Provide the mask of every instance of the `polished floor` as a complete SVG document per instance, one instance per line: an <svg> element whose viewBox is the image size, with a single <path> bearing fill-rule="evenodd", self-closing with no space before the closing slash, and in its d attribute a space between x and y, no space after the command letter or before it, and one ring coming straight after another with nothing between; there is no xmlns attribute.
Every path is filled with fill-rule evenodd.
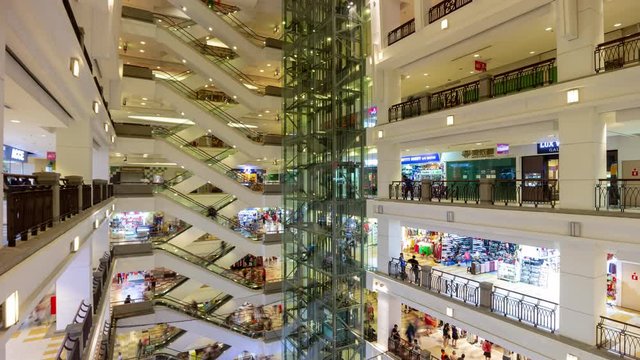
<svg viewBox="0 0 640 360"><path fill-rule="evenodd" d="M518 282L512 282L501 280L497 278L497 272L493 272L474 275L468 272L466 266L458 265L447 266L436 263L432 256L424 256L407 251L402 251L406 260L410 259L415 255L420 265L429 265L438 270L464 278L473 280L479 282L491 282L497 287L556 303L559 303L559 273L549 270L547 287L540 287L529 284ZM412 280L412 276L408 277Z"/></svg>

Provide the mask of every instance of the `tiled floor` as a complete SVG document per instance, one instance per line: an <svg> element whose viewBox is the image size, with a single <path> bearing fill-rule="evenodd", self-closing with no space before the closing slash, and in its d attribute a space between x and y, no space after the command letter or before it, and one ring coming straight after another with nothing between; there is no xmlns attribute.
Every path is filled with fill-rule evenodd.
<svg viewBox="0 0 640 360"><path fill-rule="evenodd" d="M439 358L443 345L442 332L441 328L436 330L430 335L427 334L427 330L422 321L424 314L417 311L409 313L403 313L402 317L401 332L402 337L406 339L405 331L410 321L417 325L417 336L421 349L425 349L431 352L431 354ZM466 338L460 338L454 348L450 343L445 349L446 353L451 356L455 351L455 359L465 353L465 358L471 360L484 360L483 352L479 341L474 344L469 343ZM502 359L504 350L495 343L492 348L492 359Z"/></svg>
<svg viewBox="0 0 640 360"><path fill-rule="evenodd" d="M519 282L516 283L497 279L497 272L486 273L477 275L473 275L467 272L467 267L462 265L445 266L435 262L432 256L424 256L416 254L412 252L403 252L405 259L411 259L414 255L421 265L428 265L432 266L436 269L465 278L480 282L486 281L491 282L496 286L509 290L522 293L548 301L557 303L559 300L559 275L550 271L548 278L548 286L545 288Z"/></svg>
<svg viewBox="0 0 640 360"><path fill-rule="evenodd" d="M136 358L138 351L138 342L141 338L143 342L143 350L145 350L147 344L155 342L162 338L164 334L169 332L168 326L164 324L159 324L142 331L133 331L117 335L114 351L114 359L117 359L118 353L121 352L124 359L132 358Z"/></svg>
<svg viewBox="0 0 640 360"><path fill-rule="evenodd" d="M606 316L612 319L616 320L630 324L640 327L640 312L625 308L614 306L607 306L607 311Z"/></svg>
<svg viewBox="0 0 640 360"><path fill-rule="evenodd" d="M55 332L56 323L51 323L38 326L27 327L16 331L7 343L6 350L7 359L13 360L30 359L55 360L63 340L65 336L64 332Z"/></svg>

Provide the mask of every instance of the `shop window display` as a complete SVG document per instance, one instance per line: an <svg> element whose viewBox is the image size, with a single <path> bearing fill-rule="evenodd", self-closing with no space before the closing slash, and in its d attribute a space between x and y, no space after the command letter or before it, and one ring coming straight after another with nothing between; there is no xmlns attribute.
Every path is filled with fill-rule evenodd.
<svg viewBox="0 0 640 360"><path fill-rule="evenodd" d="M251 236L255 236L259 234L272 233L279 233L283 231L284 227L282 222L283 216L283 209L277 208L251 208L240 211L237 216L237 222L240 226L239 230L248 232Z"/></svg>
<svg viewBox="0 0 640 360"><path fill-rule="evenodd" d="M559 284L559 252L555 249L548 249L472 237L413 228L403 227L403 235L402 252L406 259L412 259L414 255L421 265L429 265L447 273L480 281L493 281L498 286L502 286L514 291L525 292L532 296L538 296L555 300L557 284ZM555 290L550 292L545 289Z"/></svg>
<svg viewBox="0 0 640 360"><path fill-rule="evenodd" d="M110 221L110 237L113 241L114 239L135 240L145 240L150 237L166 235L179 229L185 224L175 219L169 219L165 217L164 213L160 212L124 212L114 214Z"/></svg>

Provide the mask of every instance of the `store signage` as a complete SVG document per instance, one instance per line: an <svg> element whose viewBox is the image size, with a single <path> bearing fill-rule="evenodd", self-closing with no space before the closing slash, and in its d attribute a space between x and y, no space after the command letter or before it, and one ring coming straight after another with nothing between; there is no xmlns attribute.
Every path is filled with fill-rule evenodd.
<svg viewBox="0 0 640 360"><path fill-rule="evenodd" d="M27 162L28 157L28 153L26 151L6 145L3 145L4 160L8 161Z"/></svg>
<svg viewBox="0 0 640 360"><path fill-rule="evenodd" d="M633 168L635 169L632 169L631 176L636 177L640 176L639 175L639 173L637 168Z"/></svg>
<svg viewBox="0 0 640 360"><path fill-rule="evenodd" d="M497 149L496 153L499 155L502 155L509 154L509 144L497 144L496 150Z"/></svg>
<svg viewBox="0 0 640 360"><path fill-rule="evenodd" d="M558 153L559 151L559 141L549 141L547 142L541 142L537 144L537 154Z"/></svg>
<svg viewBox="0 0 640 360"><path fill-rule="evenodd" d="M492 148L486 148L488 149L484 149L466 150L461 152L461 155L465 158L482 158L493 157L495 154L496 149Z"/></svg>
<svg viewBox="0 0 640 360"><path fill-rule="evenodd" d="M637 273L635 272L631 275L631 279L635 281L638 281L639 279L639 277Z"/></svg>
<svg viewBox="0 0 640 360"><path fill-rule="evenodd" d="M401 163L402 165L409 164L432 163L436 162L440 162L440 154L438 153L432 153L430 154L426 154L414 156L403 156L401 159Z"/></svg>
<svg viewBox="0 0 640 360"><path fill-rule="evenodd" d="M487 70L487 66L486 62L475 60L475 71L484 72L488 71Z"/></svg>
<svg viewBox="0 0 640 360"><path fill-rule="evenodd" d="M55 161L56 159L56 152L47 152L47 160L51 161Z"/></svg>

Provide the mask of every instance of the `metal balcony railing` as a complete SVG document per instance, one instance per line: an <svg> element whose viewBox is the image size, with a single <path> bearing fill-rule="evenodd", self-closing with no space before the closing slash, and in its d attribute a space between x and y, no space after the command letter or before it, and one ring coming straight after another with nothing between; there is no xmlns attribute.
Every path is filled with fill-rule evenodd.
<svg viewBox="0 0 640 360"><path fill-rule="evenodd" d="M391 45L414 33L415 33L415 18L414 18L394 29L389 32L387 40L388 40L387 45Z"/></svg>
<svg viewBox="0 0 640 360"><path fill-rule="evenodd" d="M628 359L640 360L640 331L640 327L624 322L601 316L601 320L596 326L596 345L599 349L603 349L621 356L621 358Z"/></svg>
<svg viewBox="0 0 640 360"><path fill-rule="evenodd" d="M594 53L594 60L595 72L608 71L622 68L626 65L640 63L640 32L627 36L602 43L596 46Z"/></svg>
<svg viewBox="0 0 640 360"><path fill-rule="evenodd" d="M599 179L595 187L594 204L596 210L606 209L607 210L619 210L623 212L628 209L640 207L640 179L616 179Z"/></svg>
<svg viewBox="0 0 640 360"><path fill-rule="evenodd" d="M458 10L464 6L472 2L472 0L444 0L429 9L428 14L429 24L430 24L444 17L449 14L454 12Z"/></svg>

